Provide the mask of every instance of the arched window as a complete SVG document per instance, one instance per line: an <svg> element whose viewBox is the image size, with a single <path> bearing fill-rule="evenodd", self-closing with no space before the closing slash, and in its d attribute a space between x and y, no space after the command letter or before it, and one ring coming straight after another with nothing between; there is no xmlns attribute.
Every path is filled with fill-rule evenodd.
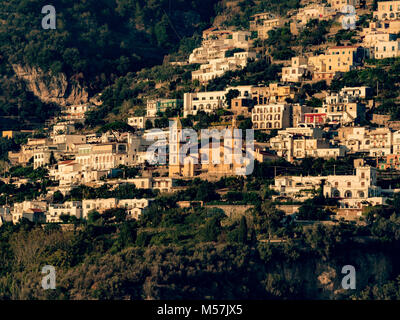
<svg viewBox="0 0 400 320"><path fill-rule="evenodd" d="M345 194L345 198L352 198L352 192L350 191L346 191Z"/></svg>
<svg viewBox="0 0 400 320"><path fill-rule="evenodd" d="M340 192L338 190L334 190L333 193L333 197L335 198L339 198L340 196Z"/></svg>
<svg viewBox="0 0 400 320"><path fill-rule="evenodd" d="M364 192L363 191L359 191L358 194L359 198L364 198L365 196Z"/></svg>
<svg viewBox="0 0 400 320"><path fill-rule="evenodd" d="M275 126L273 127L278 128L280 127L280 123L279 122L275 122Z"/></svg>

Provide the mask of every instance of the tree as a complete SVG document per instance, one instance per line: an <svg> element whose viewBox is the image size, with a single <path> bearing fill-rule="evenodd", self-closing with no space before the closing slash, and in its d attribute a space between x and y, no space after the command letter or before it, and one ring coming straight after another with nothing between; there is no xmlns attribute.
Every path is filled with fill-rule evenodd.
<svg viewBox="0 0 400 320"><path fill-rule="evenodd" d="M49 159L49 163L51 166L57 163L57 161L54 155L54 153L55 152L51 151Z"/></svg>
<svg viewBox="0 0 400 320"><path fill-rule="evenodd" d="M54 191L53 198L53 203L62 203L64 201L64 197L62 193L58 190L55 193Z"/></svg>
<svg viewBox="0 0 400 320"><path fill-rule="evenodd" d="M240 91L236 89L231 90L230 89L226 95L226 99L225 100L228 107L229 108L231 108L231 103L232 99L236 98L240 95Z"/></svg>
<svg viewBox="0 0 400 320"><path fill-rule="evenodd" d="M254 224L256 231L262 234L267 234L268 239L272 239L272 236L278 232L284 226L283 221L285 215L283 211L277 209L272 203L273 202L266 200L261 205L257 205L253 210Z"/></svg>
<svg viewBox="0 0 400 320"><path fill-rule="evenodd" d="M245 216L242 216L241 220L240 220L238 238L238 242L242 244L246 244L248 240L248 231L247 224Z"/></svg>
<svg viewBox="0 0 400 320"><path fill-rule="evenodd" d="M153 128L153 124L151 120L149 119L147 119L145 123L145 129L148 130Z"/></svg>
<svg viewBox="0 0 400 320"><path fill-rule="evenodd" d="M204 241L209 242L213 241L214 242L218 240L218 236L220 235L221 231L221 227L220 220L215 217L211 217L206 223L203 232L203 237Z"/></svg>
<svg viewBox="0 0 400 320"><path fill-rule="evenodd" d="M127 132L134 133L135 129L127 123L119 121L114 121L116 122L109 123L105 125L98 130L99 133L104 133L111 132L117 141L121 140L120 139L120 135Z"/></svg>

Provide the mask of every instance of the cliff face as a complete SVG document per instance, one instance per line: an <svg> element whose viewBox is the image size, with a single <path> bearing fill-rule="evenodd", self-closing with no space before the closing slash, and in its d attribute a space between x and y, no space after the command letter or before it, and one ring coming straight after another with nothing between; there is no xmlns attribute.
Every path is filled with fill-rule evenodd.
<svg viewBox="0 0 400 320"><path fill-rule="evenodd" d="M272 269L272 273L278 274L285 282L293 285L301 294L305 299L347 299L352 295L361 291L369 285L381 285L389 280L395 271L395 267L396 263L390 255L378 252L359 252L350 249L348 254L325 261L318 259L311 259L286 265L282 264ZM341 281L347 275L342 273L342 267L346 265L351 265L355 267L356 275L356 290L343 290Z"/></svg>
<svg viewBox="0 0 400 320"><path fill-rule="evenodd" d="M89 101L89 95L86 89L84 88L78 83L72 80L67 79L66 75L62 73L56 76L49 73L45 73L41 69L29 66L13 65L13 69L17 77L25 81L28 89L43 102L48 103L55 103L61 106L86 103Z"/></svg>

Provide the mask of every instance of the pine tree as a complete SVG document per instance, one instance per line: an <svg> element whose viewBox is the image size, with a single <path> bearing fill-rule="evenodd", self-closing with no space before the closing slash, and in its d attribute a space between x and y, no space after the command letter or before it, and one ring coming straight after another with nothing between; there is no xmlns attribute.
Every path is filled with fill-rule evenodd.
<svg viewBox="0 0 400 320"><path fill-rule="evenodd" d="M247 222L245 216L242 216L241 220L240 220L238 236L238 242L244 244L246 244L248 239L247 233L248 234Z"/></svg>

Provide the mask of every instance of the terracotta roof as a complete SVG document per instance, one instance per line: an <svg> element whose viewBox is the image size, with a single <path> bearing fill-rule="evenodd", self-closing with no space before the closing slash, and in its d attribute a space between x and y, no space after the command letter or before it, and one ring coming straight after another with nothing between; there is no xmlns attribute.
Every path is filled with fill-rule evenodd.
<svg viewBox="0 0 400 320"><path fill-rule="evenodd" d="M358 48L361 46L336 46L328 48L329 49L341 49L354 48Z"/></svg>
<svg viewBox="0 0 400 320"><path fill-rule="evenodd" d="M35 213L43 212L43 210L35 208L30 208L31 211Z"/></svg>
<svg viewBox="0 0 400 320"><path fill-rule="evenodd" d="M76 160L65 160L67 161L63 161L58 164L64 164L62 165L66 164L70 164Z"/></svg>

